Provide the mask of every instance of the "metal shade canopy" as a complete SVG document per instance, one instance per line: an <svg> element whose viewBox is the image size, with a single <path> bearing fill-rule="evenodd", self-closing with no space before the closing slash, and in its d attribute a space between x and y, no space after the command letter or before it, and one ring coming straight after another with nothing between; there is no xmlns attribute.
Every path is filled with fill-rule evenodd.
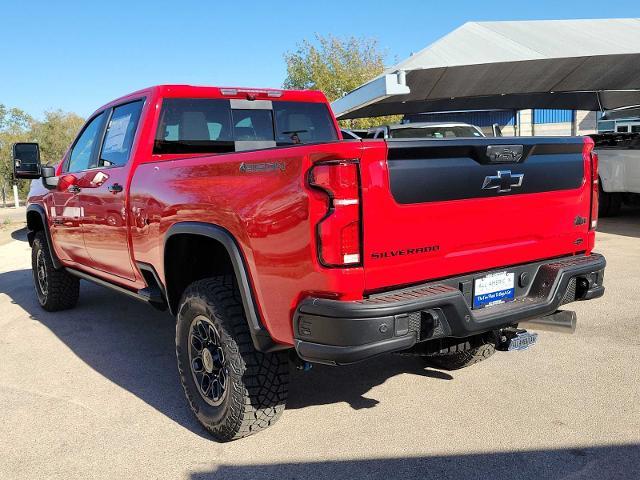
<svg viewBox="0 0 640 480"><path fill-rule="evenodd" d="M332 103L332 107L337 117L343 119L406 113L417 113L433 111L500 109L551 108L590 110L610 110L630 105L640 105L640 18L628 19L531 21L467 23L424 49L389 69L383 74Z"/></svg>
<svg viewBox="0 0 640 480"><path fill-rule="evenodd" d="M627 119L631 118L640 117L640 105L636 105L634 106L629 106L613 110L606 111L601 119L604 120L610 120Z"/></svg>

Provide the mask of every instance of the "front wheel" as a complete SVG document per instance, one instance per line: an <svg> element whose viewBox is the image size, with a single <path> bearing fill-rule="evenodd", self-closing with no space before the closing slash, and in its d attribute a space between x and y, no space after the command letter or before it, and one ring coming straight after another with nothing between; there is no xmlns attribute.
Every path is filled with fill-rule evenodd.
<svg viewBox="0 0 640 480"><path fill-rule="evenodd" d="M34 284L39 304L43 309L51 312L69 309L74 307L77 303L79 296L79 279L63 269L56 269L53 264L47 240L43 231L38 231L35 236L32 246L32 268Z"/></svg>
<svg viewBox="0 0 640 480"><path fill-rule="evenodd" d="M177 317L176 334L176 350L180 379L191 408L202 425L219 441L228 441L251 435L275 423L284 409L288 390L288 377L289 371L288 356L283 352L266 354L255 350L249 331L238 290L233 276L220 276L195 282L189 286L183 296Z"/></svg>

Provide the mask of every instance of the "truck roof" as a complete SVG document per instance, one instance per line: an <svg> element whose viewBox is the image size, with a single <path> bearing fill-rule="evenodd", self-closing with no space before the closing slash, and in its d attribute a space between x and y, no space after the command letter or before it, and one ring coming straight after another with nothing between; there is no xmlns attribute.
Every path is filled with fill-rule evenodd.
<svg viewBox="0 0 640 480"><path fill-rule="evenodd" d="M141 89L120 97L98 108L92 115L109 107L123 102L144 96L159 98L207 98L252 99L290 101L324 103L328 103L324 93L318 90L293 90L266 88L232 87L201 86L178 84L161 84Z"/></svg>

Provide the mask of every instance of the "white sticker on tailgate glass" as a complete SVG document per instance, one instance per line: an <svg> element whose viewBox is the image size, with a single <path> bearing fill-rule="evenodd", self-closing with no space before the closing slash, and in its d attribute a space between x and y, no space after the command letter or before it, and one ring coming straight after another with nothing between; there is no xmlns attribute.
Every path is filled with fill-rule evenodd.
<svg viewBox="0 0 640 480"><path fill-rule="evenodd" d="M502 303L513 300L515 295L515 274L512 272L502 272L487 275L483 277L475 279L474 285L473 308L480 308L491 305Z"/></svg>

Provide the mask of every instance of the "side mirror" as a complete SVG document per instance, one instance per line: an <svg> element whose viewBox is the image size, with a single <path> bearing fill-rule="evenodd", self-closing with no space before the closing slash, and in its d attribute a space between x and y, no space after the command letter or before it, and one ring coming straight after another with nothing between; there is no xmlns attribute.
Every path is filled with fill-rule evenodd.
<svg viewBox="0 0 640 480"><path fill-rule="evenodd" d="M15 178L24 179L35 179L41 177L41 167L39 145L36 143L15 143L12 148L13 156L13 169Z"/></svg>
<svg viewBox="0 0 640 480"><path fill-rule="evenodd" d="M41 169L42 182L45 188L52 190L57 188L59 180L59 177L56 176L56 171L55 167L47 166L42 166Z"/></svg>

